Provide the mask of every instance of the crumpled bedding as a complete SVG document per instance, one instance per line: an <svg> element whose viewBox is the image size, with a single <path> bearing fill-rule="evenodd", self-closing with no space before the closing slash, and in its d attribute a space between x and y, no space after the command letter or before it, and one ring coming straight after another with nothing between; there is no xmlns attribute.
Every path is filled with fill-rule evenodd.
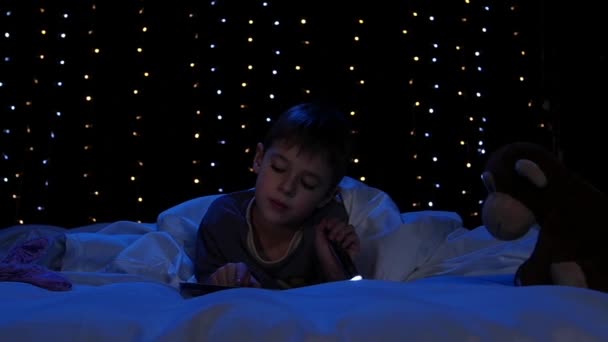
<svg viewBox="0 0 608 342"><path fill-rule="evenodd" d="M59 273L51 270L45 266L36 263L49 254L52 241L49 237L40 237L15 245L0 262L0 281L22 282L32 284L49 290L58 291L65 291L72 289L72 284L69 280Z"/></svg>
<svg viewBox="0 0 608 342"><path fill-rule="evenodd" d="M587 289L553 286L516 287L512 285L514 271L530 254L538 236L534 229L517 241L496 241L483 226L467 230L456 213L437 211L401 212L386 193L348 178L341 183L344 201L351 220L362 240L362 253L355 261L365 279L358 282L345 281L280 291L247 288L222 291L190 299L182 298L178 289L180 281L193 281L194 243L198 224L215 195L199 197L167 209L152 223L121 221L89 225L71 229L41 225L24 225L0 229L0 258L22 265L39 265L51 277L58 274L73 285L68 291L48 291L49 282L0 281L0 301L6 313L0 323L3 338L22 341L54 340L97 341L255 340L382 341L423 340L492 341L544 341L549 340L608 341L608 295ZM47 254L38 260L36 241L49 241ZM15 246L28 246L33 248L12 254Z"/></svg>

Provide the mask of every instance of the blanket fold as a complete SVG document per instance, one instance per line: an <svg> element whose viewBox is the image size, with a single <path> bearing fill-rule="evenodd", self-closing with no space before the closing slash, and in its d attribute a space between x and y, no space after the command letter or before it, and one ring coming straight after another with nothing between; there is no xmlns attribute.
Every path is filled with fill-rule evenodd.
<svg viewBox="0 0 608 342"><path fill-rule="evenodd" d="M0 281L8 281L28 283L39 287L54 291L64 291L72 289L72 283L66 278L57 272L53 271L42 265L35 263L48 255L49 248L52 244L52 239L48 237L40 237L29 240L14 246L0 263Z"/></svg>

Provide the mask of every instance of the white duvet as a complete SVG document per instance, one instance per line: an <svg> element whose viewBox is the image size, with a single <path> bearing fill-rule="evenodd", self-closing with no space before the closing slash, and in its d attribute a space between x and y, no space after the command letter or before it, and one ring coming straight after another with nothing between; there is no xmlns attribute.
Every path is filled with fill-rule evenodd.
<svg viewBox="0 0 608 342"><path fill-rule="evenodd" d="M338 282L284 291L241 289L219 292L191 299L182 299L177 288L180 282L194 280L192 259L196 229L207 207L216 196L205 196L178 205L160 214L156 223L121 221L69 229L38 225L15 226L0 230L0 258L14 245L37 236L65 236L66 252L61 261L61 271L75 286L68 292L53 292L25 283L0 281L0 302L3 308L0 323L0 340L123 341L230 340L299 341L369 340L564 341L608 341L608 295L590 290L556 286L512 287L512 274L531 252L536 238L535 230L517 241L507 243L493 239L483 226L467 231L456 213L431 211L401 213L385 193L348 178L342 183L345 203L351 219L363 241L361 256L356 262L366 279L358 282Z"/></svg>

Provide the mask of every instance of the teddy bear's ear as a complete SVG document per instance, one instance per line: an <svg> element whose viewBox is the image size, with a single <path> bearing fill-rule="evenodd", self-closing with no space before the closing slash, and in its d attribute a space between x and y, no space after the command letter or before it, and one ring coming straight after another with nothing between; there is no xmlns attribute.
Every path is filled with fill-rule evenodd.
<svg viewBox="0 0 608 342"><path fill-rule="evenodd" d="M488 193L492 193L496 192L496 186L491 172L487 171L486 171L482 173L481 178L484 185Z"/></svg>
<svg viewBox="0 0 608 342"><path fill-rule="evenodd" d="M537 164L530 160L526 159L519 159L515 164L515 169L518 174L523 177L526 178L538 188L543 188L547 185L548 181L546 176L544 172L540 168Z"/></svg>

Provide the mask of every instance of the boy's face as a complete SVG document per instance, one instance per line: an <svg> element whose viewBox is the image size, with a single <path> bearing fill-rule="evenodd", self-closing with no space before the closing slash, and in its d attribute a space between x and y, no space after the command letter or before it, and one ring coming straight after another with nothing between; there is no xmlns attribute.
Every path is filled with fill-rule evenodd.
<svg viewBox="0 0 608 342"><path fill-rule="evenodd" d="M326 158L322 155L308 153L300 150L300 146L296 145L290 146L284 143L278 142L266 151L260 142L256 150L253 168L257 176L255 191L254 224L259 224L285 226L289 228L299 228L303 221L310 217L315 209L324 205L333 197L334 191L330 187L332 172Z"/></svg>

